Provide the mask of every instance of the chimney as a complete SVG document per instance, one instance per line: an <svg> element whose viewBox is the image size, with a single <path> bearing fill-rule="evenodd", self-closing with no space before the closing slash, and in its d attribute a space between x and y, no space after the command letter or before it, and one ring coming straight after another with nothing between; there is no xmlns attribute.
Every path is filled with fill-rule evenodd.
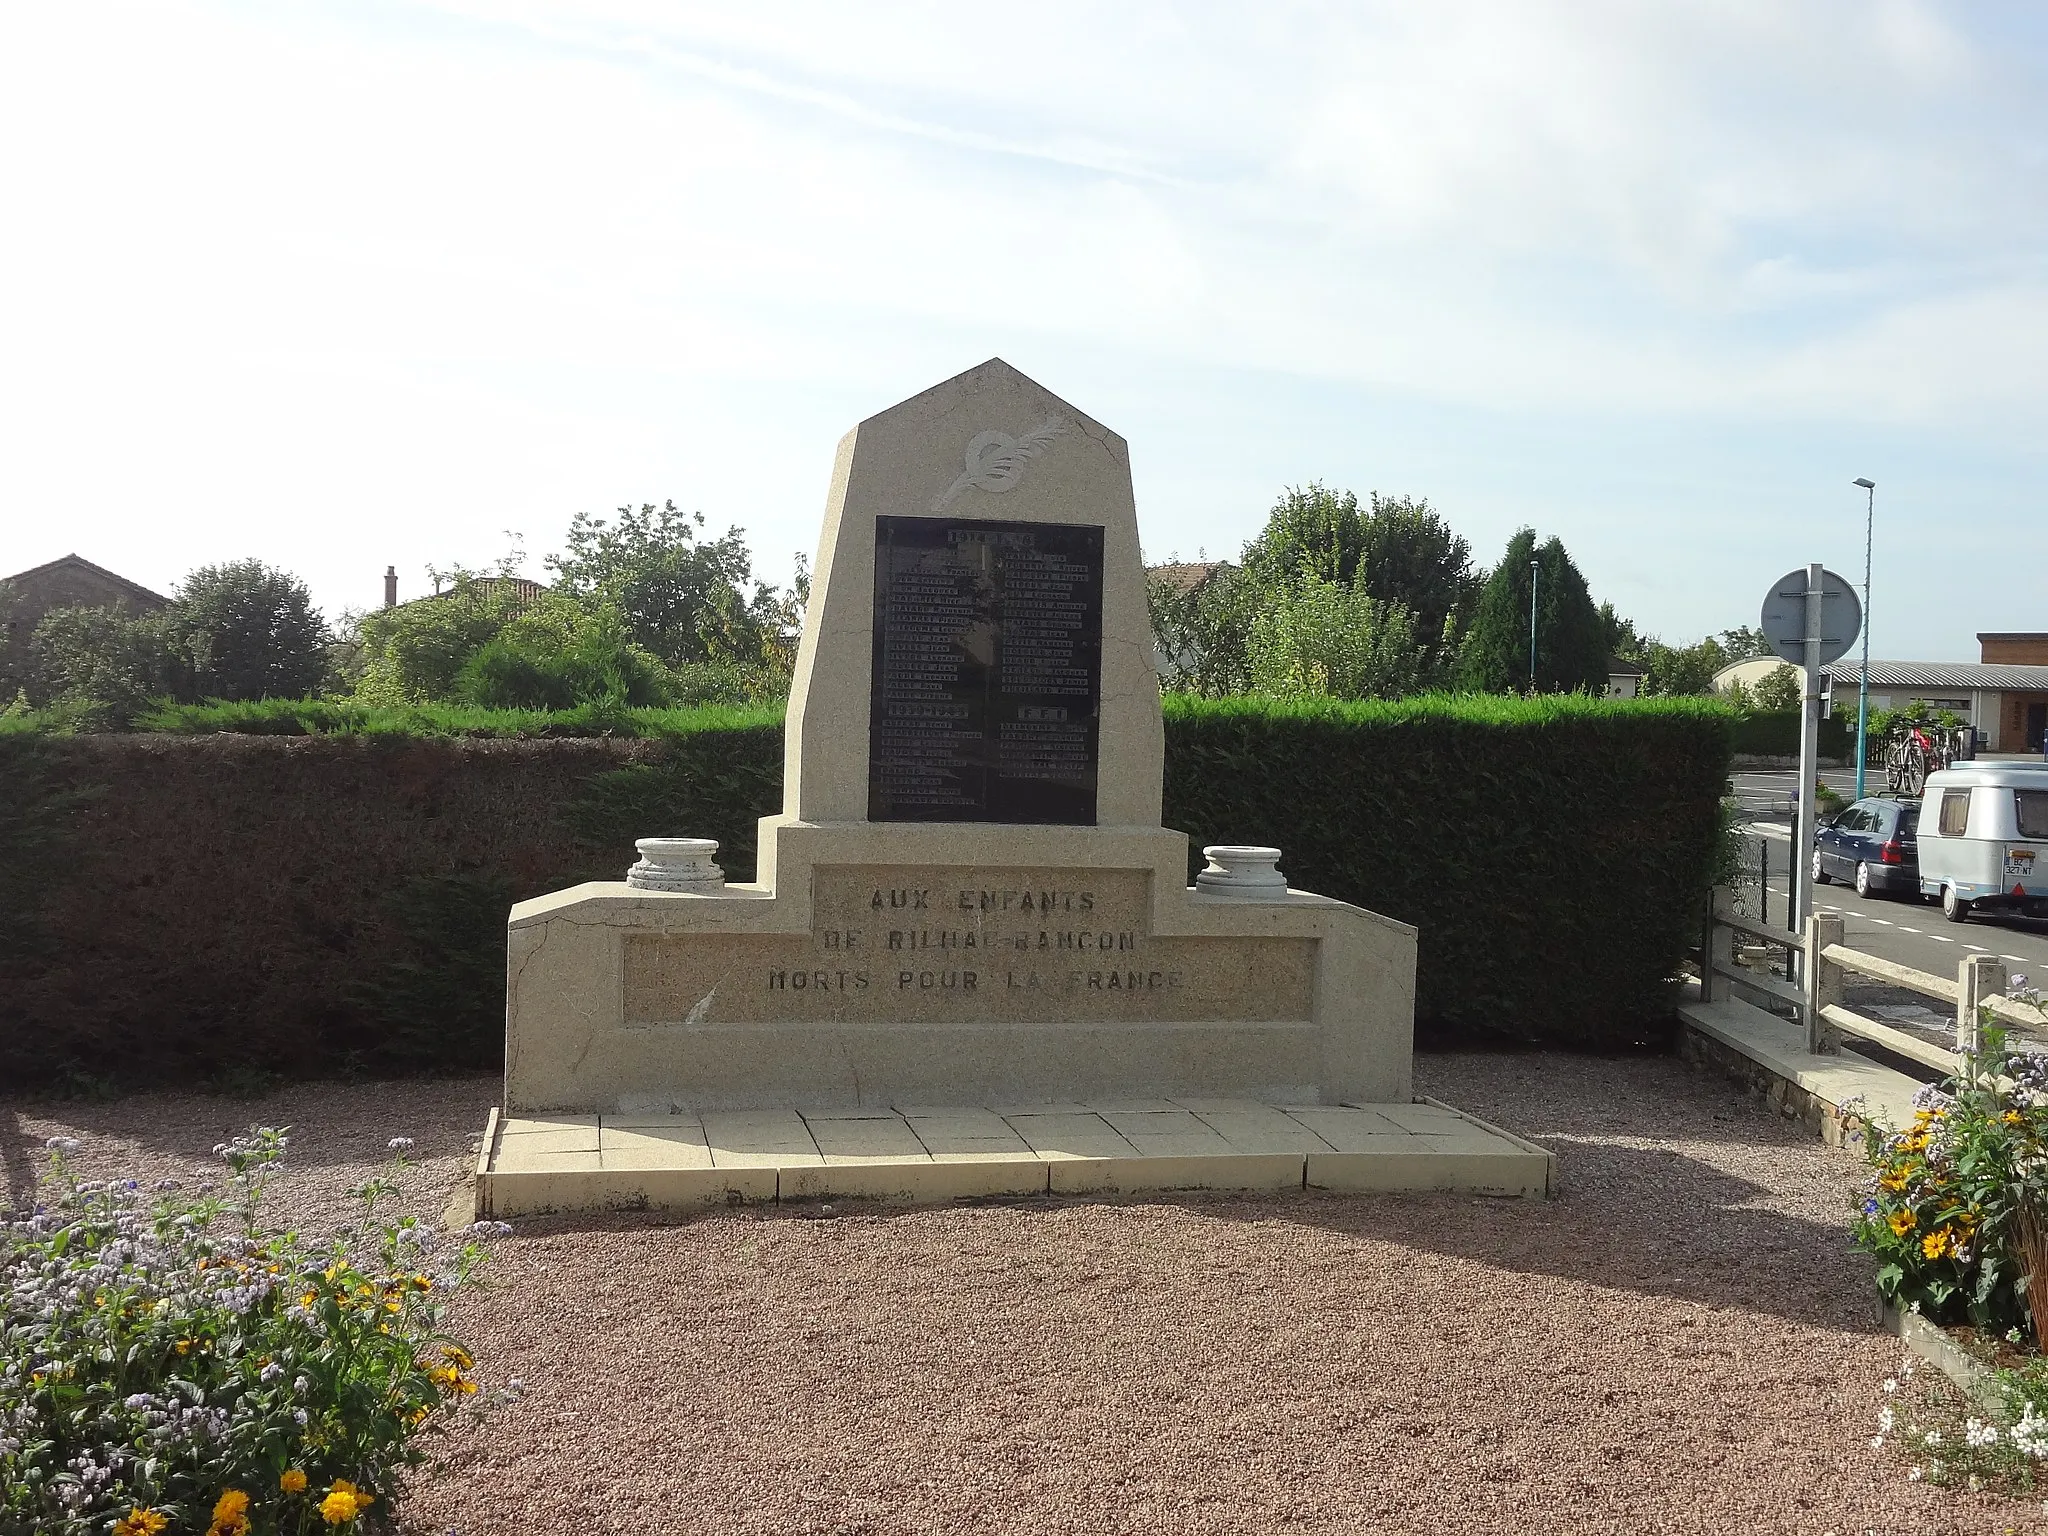
<svg viewBox="0 0 2048 1536"><path fill-rule="evenodd" d="M383 606L387 609L397 606L397 577L395 566L388 566L384 578L384 599Z"/></svg>

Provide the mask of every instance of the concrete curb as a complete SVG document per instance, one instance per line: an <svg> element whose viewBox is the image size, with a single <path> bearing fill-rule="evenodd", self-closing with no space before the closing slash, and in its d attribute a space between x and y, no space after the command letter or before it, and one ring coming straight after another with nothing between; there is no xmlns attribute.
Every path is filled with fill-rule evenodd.
<svg viewBox="0 0 2048 1536"><path fill-rule="evenodd" d="M1896 1335L1909 1350L1941 1371L1964 1395L1986 1410L2003 1412L2004 1402L1991 1371L1964 1350L1945 1331L1916 1312L1903 1312L1880 1300L1879 1321L1886 1330Z"/></svg>

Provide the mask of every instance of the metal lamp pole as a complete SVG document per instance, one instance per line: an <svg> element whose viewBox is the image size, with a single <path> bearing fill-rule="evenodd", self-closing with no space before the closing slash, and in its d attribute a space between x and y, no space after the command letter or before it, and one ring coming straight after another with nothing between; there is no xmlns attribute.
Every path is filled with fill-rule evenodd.
<svg viewBox="0 0 2048 1536"><path fill-rule="evenodd" d="M1530 656L1530 691L1533 695L1537 690L1537 598L1540 564L1538 558L1530 559L1531 579Z"/></svg>
<svg viewBox="0 0 2048 1536"><path fill-rule="evenodd" d="M1862 623L1862 653L1857 724L1857 751L1855 793L1858 800L1864 798L1867 749L1872 530L1874 521L1874 481L1859 476L1851 482L1867 491L1865 584Z"/></svg>

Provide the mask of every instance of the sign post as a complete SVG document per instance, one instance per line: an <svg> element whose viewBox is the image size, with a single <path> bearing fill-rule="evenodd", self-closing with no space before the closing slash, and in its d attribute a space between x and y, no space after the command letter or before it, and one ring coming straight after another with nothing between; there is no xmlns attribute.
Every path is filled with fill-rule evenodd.
<svg viewBox="0 0 2048 1536"><path fill-rule="evenodd" d="M1822 711L1822 667L1846 654L1861 628L1861 606L1848 583L1816 562L1781 579L1771 587L1762 608L1761 627L1775 654L1802 667L1804 683L1799 758L1800 779L1790 873L1790 929L1802 933L1812 908L1812 884L1808 863L1814 845L1817 821L1818 732Z"/></svg>

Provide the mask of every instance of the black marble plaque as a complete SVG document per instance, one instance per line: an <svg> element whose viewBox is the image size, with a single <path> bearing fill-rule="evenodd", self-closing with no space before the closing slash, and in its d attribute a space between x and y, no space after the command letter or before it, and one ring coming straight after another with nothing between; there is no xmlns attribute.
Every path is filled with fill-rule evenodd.
<svg viewBox="0 0 2048 1536"><path fill-rule="evenodd" d="M1090 825L1096 821L1104 529L1096 526L885 516L877 519L869 790L870 821L958 821Z"/></svg>

